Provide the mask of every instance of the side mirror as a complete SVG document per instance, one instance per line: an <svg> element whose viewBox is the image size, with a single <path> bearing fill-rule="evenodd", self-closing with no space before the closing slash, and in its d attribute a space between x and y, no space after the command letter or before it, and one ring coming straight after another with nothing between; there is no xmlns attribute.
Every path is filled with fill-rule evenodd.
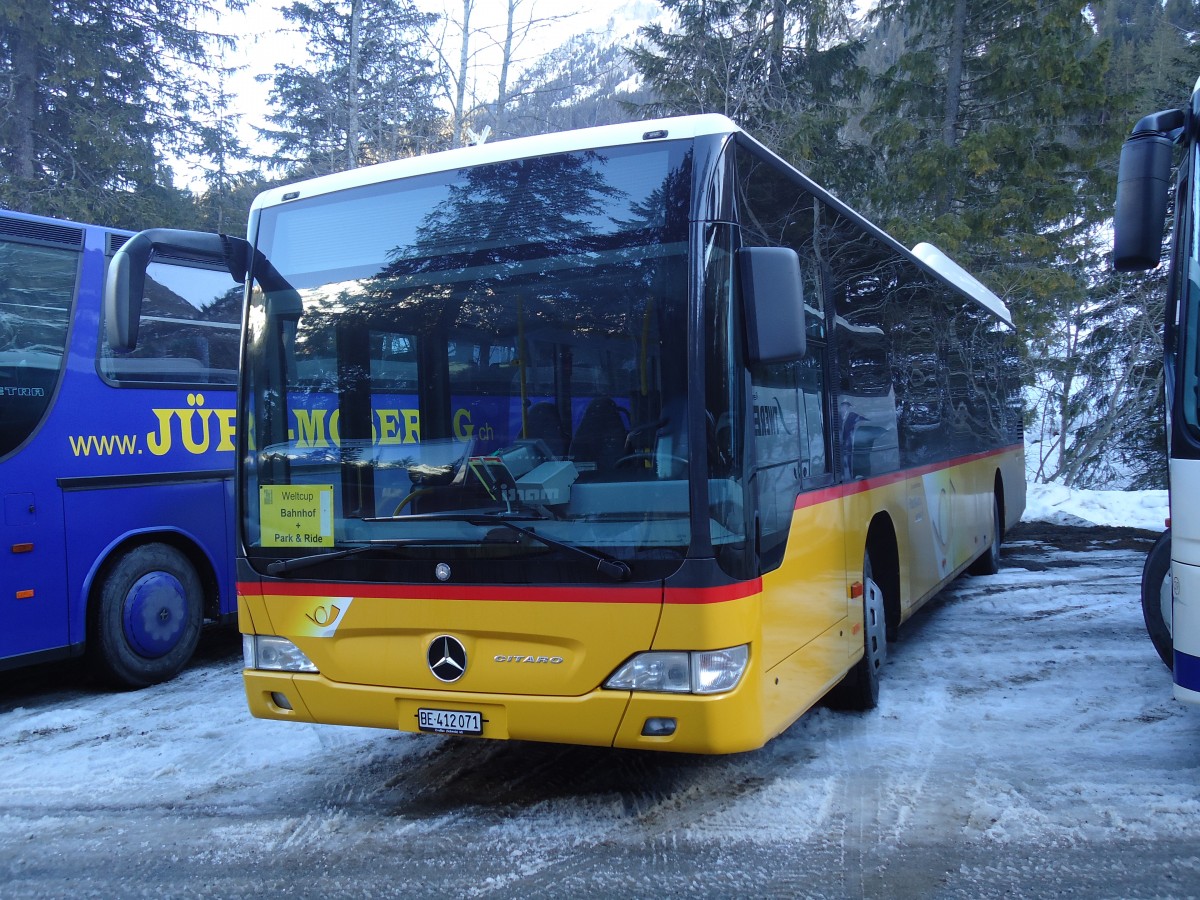
<svg viewBox="0 0 1200 900"><path fill-rule="evenodd" d="M1145 117L1139 122L1123 145L1120 158L1114 222L1114 268L1118 271L1136 271L1154 268L1160 261L1170 186L1173 143L1171 132L1184 126L1183 110L1170 110Z"/></svg>
<svg viewBox="0 0 1200 900"><path fill-rule="evenodd" d="M806 354L805 318L802 277L797 253L790 248L770 247L747 247L736 251L745 311L749 363L756 363L799 359Z"/></svg>
<svg viewBox="0 0 1200 900"><path fill-rule="evenodd" d="M227 266L236 280L245 281L244 264L240 276L231 260L231 248L248 247L244 241L217 234L167 229L150 229L134 234L116 253L110 263L105 284L104 305L108 341L114 350L127 353L136 347L138 328L145 288L146 271L154 254L210 261Z"/></svg>

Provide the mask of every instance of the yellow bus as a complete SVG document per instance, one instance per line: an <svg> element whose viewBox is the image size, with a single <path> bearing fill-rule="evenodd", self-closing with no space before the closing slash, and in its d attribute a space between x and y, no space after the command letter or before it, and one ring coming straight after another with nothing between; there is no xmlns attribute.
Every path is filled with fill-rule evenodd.
<svg viewBox="0 0 1200 900"><path fill-rule="evenodd" d="M478 146L336 174L263 193L250 210L249 242L160 231L151 244L223 252L248 289L238 415L239 611L248 704L255 717L495 738L725 754L760 747L828 694L840 707L874 708L889 639L919 606L962 571L995 572L1004 530L1020 518L1025 498L1016 338L1005 304L933 247L905 248L722 117L708 115L604 127ZM141 261L124 261L110 283L110 302L128 305Z"/></svg>

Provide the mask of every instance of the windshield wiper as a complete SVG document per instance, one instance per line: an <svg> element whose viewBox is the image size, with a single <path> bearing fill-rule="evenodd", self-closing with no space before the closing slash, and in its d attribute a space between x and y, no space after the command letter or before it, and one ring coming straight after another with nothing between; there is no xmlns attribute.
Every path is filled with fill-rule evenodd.
<svg viewBox="0 0 1200 900"><path fill-rule="evenodd" d="M425 543L418 540L377 540L338 550L285 559L278 559L266 566L267 574L275 576L287 574L298 569L324 562L347 557L373 549L398 547Z"/></svg>
<svg viewBox="0 0 1200 900"><path fill-rule="evenodd" d="M557 540L520 525L511 518L498 514L440 513L428 513L394 517L389 516L364 518L363 521L375 522L382 521L447 521L462 522L483 527L498 525L577 558L596 563L596 571L616 581L627 581L631 576L631 570L624 561L613 559L589 549ZM546 517L535 515L522 515L520 521L542 521Z"/></svg>

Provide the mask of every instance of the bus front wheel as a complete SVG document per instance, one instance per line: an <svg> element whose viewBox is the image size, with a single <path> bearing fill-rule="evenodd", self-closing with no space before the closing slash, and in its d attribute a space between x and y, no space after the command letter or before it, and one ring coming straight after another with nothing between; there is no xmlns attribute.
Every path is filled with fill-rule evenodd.
<svg viewBox="0 0 1200 900"><path fill-rule="evenodd" d="M864 655L834 689L830 696L831 704L838 708L861 711L873 710L878 704L881 671L887 656L887 638L884 593L873 577L871 560L869 552L864 558L863 585L863 627Z"/></svg>
<svg viewBox="0 0 1200 900"><path fill-rule="evenodd" d="M1160 536L1151 549L1144 565L1141 586L1141 602L1146 629L1158 654L1168 669L1173 669L1173 641L1171 628L1172 614L1171 563L1171 533L1169 529Z"/></svg>
<svg viewBox="0 0 1200 900"><path fill-rule="evenodd" d="M140 688L169 679L178 673L191 657L198 643L202 621L202 585L194 567L181 551L164 543L150 543L132 549L111 563L102 576L93 606L88 639L88 652L98 675L121 687Z"/></svg>

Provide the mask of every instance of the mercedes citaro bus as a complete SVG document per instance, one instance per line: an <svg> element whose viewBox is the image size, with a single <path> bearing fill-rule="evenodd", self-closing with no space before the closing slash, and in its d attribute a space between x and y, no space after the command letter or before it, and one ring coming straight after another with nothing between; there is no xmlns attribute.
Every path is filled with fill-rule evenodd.
<svg viewBox="0 0 1200 900"><path fill-rule="evenodd" d="M134 318L141 268L160 251L220 255L247 287L238 414L238 599L249 709L258 717L489 737L722 754L761 746L828 693L844 707L874 707L889 638L921 604L963 570L995 571L1003 532L1021 516L1025 497L1016 338L1005 304L932 246L904 247L720 116L707 115L599 128L476 146L337 174L263 193L250 210L248 241L178 232L145 233L109 283L116 323Z"/></svg>

